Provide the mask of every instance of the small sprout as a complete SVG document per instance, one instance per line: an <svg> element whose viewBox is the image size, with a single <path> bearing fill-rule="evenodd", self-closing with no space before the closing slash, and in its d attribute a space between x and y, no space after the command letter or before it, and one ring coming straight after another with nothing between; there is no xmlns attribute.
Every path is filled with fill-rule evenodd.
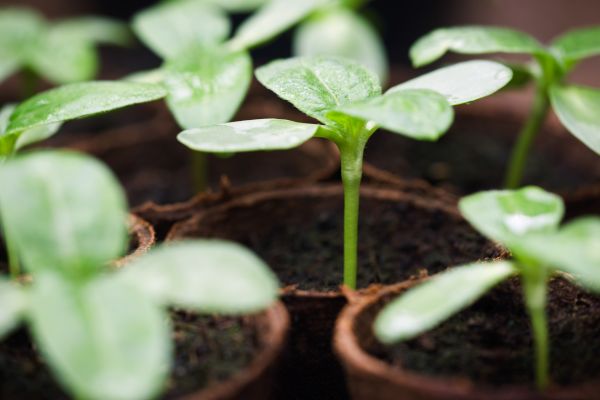
<svg viewBox="0 0 600 400"><path fill-rule="evenodd" d="M98 399L155 398L164 387L172 355L171 335L167 311L169 307L178 307L201 313L236 315L263 310L276 299L278 287L276 279L264 263L250 251L237 244L216 240L187 241L160 247L135 260L123 270L109 272L107 263L124 254L128 244L125 217L127 210L124 195L115 178L108 169L93 158L65 151L47 151L16 157L0 167L0 214L32 279L32 283L26 286L0 279L0 299L3 305L0 315L0 335L4 335L23 321L29 323L35 345L60 383L75 398Z"/></svg>
<svg viewBox="0 0 600 400"><path fill-rule="evenodd" d="M513 276L517 276L522 280L525 303L531 321L535 348L535 375L538 388L543 389L549 384L549 344L546 311L548 278L557 272L562 271L573 275L577 283L590 290L600 292L600 217L584 217L559 227L565 208L560 198L537 187L527 187L516 191L495 191L483 192L463 198L459 204L463 216L478 230L489 238L506 246L513 254L514 260L470 264L454 268L435 276L402 295L384 308L375 320L374 331L379 341L389 344L411 339L433 328L470 305L499 283Z"/></svg>
<svg viewBox="0 0 600 400"><path fill-rule="evenodd" d="M195 150L209 152L233 152L283 149L298 146L313 136L331 140L338 146L341 155L345 202L344 221L344 283L352 288L356 288L357 264L357 236L359 189L362 173L363 151L371 135L381 127L402 135L420 140L437 140L452 123L453 111L447 98L433 90L453 91L445 94L456 104L475 100L499 89L510 80L511 74L509 69L499 64L487 61L473 61L442 69L394 88L382 95L377 77L367 69L349 60L333 57L309 57L276 61L258 69L255 74L261 83L304 113L318 120L322 124L308 124L271 119L243 121L183 131L177 138L185 145ZM454 85L446 86L445 81L452 81Z"/></svg>
<svg viewBox="0 0 600 400"><path fill-rule="evenodd" d="M570 31L555 39L546 47L527 34L506 28L475 26L436 29L418 40L411 48L410 54L413 64L418 67L431 63L450 51L465 54L508 53L530 54L534 60L533 64L523 65L511 64L519 73L519 83L523 84L526 80L533 81L536 87L536 93L530 115L521 132L512 152L505 178L505 184L508 189L520 186L529 150L551 106L567 129L577 138L596 153L600 154L600 140L597 135L600 130L600 90L572 85L564 82L566 77L576 64L582 60L600 54L600 26Z"/></svg>
<svg viewBox="0 0 600 400"><path fill-rule="evenodd" d="M44 20L41 15L28 8L4 8L0 10L0 53L2 60L0 64L0 82L20 69L24 70L26 79L34 79L38 76L43 77L56 84L63 84L93 79L98 68L97 54L94 48L95 43L102 43L118 45L128 45L131 39L126 26L118 22L100 17L86 17L69 19L51 23ZM24 82L27 90L26 97L32 95L35 82Z"/></svg>

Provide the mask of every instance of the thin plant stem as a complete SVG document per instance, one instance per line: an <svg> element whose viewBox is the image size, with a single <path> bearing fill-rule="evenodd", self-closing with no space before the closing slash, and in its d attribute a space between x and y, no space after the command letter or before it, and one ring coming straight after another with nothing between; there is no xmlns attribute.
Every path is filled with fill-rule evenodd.
<svg viewBox="0 0 600 400"><path fill-rule="evenodd" d="M544 86L537 86L533 107L528 118L519 135L511 154L509 163L505 178L504 186L508 189L515 189L519 187L521 183L526 162L531 146L545 119L549 109L549 101L547 92Z"/></svg>
<svg viewBox="0 0 600 400"><path fill-rule="evenodd" d="M548 386L549 380L549 347L548 326L546 312L547 293L546 272L541 268L533 268L523 272L523 284L526 308L530 319L533 336L535 357L535 377L536 385L539 390L543 390Z"/></svg>
<svg viewBox="0 0 600 400"><path fill-rule="evenodd" d="M3 235L7 254L10 277L15 280L20 276L21 272L20 262L14 241L12 240L5 227L4 227L3 231Z"/></svg>
<svg viewBox="0 0 600 400"><path fill-rule="evenodd" d="M206 153L197 151L192 151L191 158L191 162L192 186L194 190L198 193L203 191L207 189L208 185L208 157Z"/></svg>

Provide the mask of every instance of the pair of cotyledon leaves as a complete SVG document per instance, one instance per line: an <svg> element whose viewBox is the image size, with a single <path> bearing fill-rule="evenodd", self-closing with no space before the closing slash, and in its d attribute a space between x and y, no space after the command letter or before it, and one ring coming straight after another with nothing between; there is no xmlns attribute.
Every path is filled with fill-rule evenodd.
<svg viewBox="0 0 600 400"><path fill-rule="evenodd" d="M115 178L106 167L89 157L65 151L32 153L12 159L0 167L0 212L5 232L15 244L22 264L34 280L26 286L0 278L0 337L5 335L25 320L30 326L36 346L63 387L75 397L93 399L150 399L162 390L171 365L171 343L167 309L174 306L206 313L237 314L257 311L269 306L277 295L277 280L259 258L241 246L223 241L202 240L174 243L151 251L120 270L108 272L108 263L123 255L129 245L125 221L127 210L124 195Z"/></svg>
<svg viewBox="0 0 600 400"><path fill-rule="evenodd" d="M98 56L94 47L96 43L127 45L131 40L127 27L119 22L100 17L83 17L48 23L37 12L24 8L5 8L0 10L0 82L20 69L27 68L57 84L62 84L92 79L95 75L98 67Z"/></svg>
<svg viewBox="0 0 600 400"><path fill-rule="evenodd" d="M532 37L524 33L504 28L472 26L466 27L444 28L435 30L417 41L409 51L414 66L426 65L440 58L448 51L466 54L505 53L516 53L531 54L541 63L554 63L561 72L558 77L542 77L551 82L545 82L553 108L561 121L569 131L592 150L600 154L600 90L592 88L561 83L562 76L571 70L580 60L600 54L600 26L575 30L556 38L547 48Z"/></svg>
<svg viewBox="0 0 600 400"><path fill-rule="evenodd" d="M438 325L443 321L471 304L500 282L512 276L520 274L524 268L542 268L551 273L557 270L572 274L581 286L600 293L600 217L582 217L561 227L559 226L564 210L562 199L537 187L527 187L516 191L495 191L483 192L463 198L459 204L463 216L479 231L489 238L506 246L513 254L515 260L472 264L453 268L434 277L404 294L384 308L375 321L374 329L377 336L384 344L410 339Z"/></svg>
<svg viewBox="0 0 600 400"><path fill-rule="evenodd" d="M361 65L345 59L332 57L308 57L276 61L256 70L256 76L262 84L306 114L320 121L324 125L300 123L284 120L268 119L243 121L187 130L178 135L179 140L192 149L209 152L231 152L284 149L295 147L316 135L326 137L341 143L362 130L380 126L391 131L421 140L435 140L446 131L453 119L452 105L465 103L489 95L504 86L512 78L510 69L498 63L487 61L470 61L440 69L394 87L382 95L380 85L376 76Z"/></svg>
<svg viewBox="0 0 600 400"><path fill-rule="evenodd" d="M372 28L358 16L334 0L274 0L263 2L262 7L242 24L231 39L226 41L230 34L231 26L224 10L252 9L256 2L233 4L216 0L181 0L164 4L142 11L133 18L133 29L144 43L165 60L162 68L132 75L129 79L145 82L163 83L168 90L167 103L179 124L185 128L206 126L230 121L238 109L246 94L252 78L252 63L248 50L267 41L314 14L314 18L302 24L294 40L294 47L299 55L311 55L325 52L358 59L384 76L387 63L383 48Z"/></svg>

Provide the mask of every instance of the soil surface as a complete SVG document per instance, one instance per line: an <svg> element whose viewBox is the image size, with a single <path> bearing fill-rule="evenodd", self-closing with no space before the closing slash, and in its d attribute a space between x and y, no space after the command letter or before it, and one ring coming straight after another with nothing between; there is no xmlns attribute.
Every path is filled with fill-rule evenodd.
<svg viewBox="0 0 600 400"><path fill-rule="evenodd" d="M297 284L299 289L336 290L342 280L343 262L343 204L341 196L314 199L303 197L292 199L276 199L247 208L233 208L225 215L220 213L203 220L194 235L225 238L241 242L255 251L274 269L284 285ZM417 275L423 270L433 273L454 265L499 256L501 251L473 230L467 223L440 211L419 208L408 202L404 203L362 198L359 233L359 263L358 286L365 287L373 283L395 283Z"/></svg>
<svg viewBox="0 0 600 400"><path fill-rule="evenodd" d="M460 112L458 108L454 124L449 131L437 142L431 143L412 140L384 131L377 134L370 140L365 151L365 160L378 167L403 177L423 179L432 183L446 188L458 194L466 194L482 190L502 187L506 168L511 150L522 123L515 115L503 114L501 110L493 113ZM549 190L560 191L567 191L589 183L600 183L600 163L596 155L584 145L564 130L551 130L547 127L538 134L533 150L529 156L523 183L539 185Z"/></svg>
<svg viewBox="0 0 600 400"><path fill-rule="evenodd" d="M175 361L163 399L174 399L180 396L225 380L249 364L261 347L257 331L250 318L216 317L199 316L180 312L172 312L174 330L172 338L175 344ZM68 399L53 377L32 343L25 329L18 331L0 343L0 399L49 400Z"/></svg>
<svg viewBox="0 0 600 400"><path fill-rule="evenodd" d="M529 320L523 305L521 288L517 281L513 280L499 286L472 306L443 323L438 327L414 340L388 347L377 344L371 337L362 341L366 350L389 363L407 370L433 376L463 379L468 378L477 384L486 386L525 385L533 387L533 347ZM552 382L559 385L573 385L600 378L600 357L600 297L591 295L563 279L553 279L549 286L548 314L551 348L550 358ZM374 308L370 312L364 313L356 326L372 326Z"/></svg>

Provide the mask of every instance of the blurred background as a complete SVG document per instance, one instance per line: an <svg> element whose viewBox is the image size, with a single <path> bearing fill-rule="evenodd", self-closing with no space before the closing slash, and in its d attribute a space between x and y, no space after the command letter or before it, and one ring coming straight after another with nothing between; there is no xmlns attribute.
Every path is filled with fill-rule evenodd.
<svg viewBox="0 0 600 400"><path fill-rule="evenodd" d="M475 24L504 25L523 30L546 42L562 32L572 28L600 23L600 1L596 0L417 0L409 1L387 0L372 0L365 9L366 16L374 21L385 41L392 64L399 66L409 66L407 54L409 46L419 37L436 27L461 24ZM93 13L129 20L135 12L156 3L152 0L0 0L0 6L14 5L35 7L51 19ZM105 65L104 78L115 78L120 76L112 76L143 68L149 68L159 65L159 60L140 45L135 51L114 48L106 51L110 52L111 65ZM290 33L268 46L263 47L255 52L257 64L275 58L290 56ZM598 85L598 77L600 70L600 59L596 58L582 63L575 72L571 80L576 82ZM238 23L244 19L244 15L235 16L234 21ZM444 62L454 61L447 57Z"/></svg>

